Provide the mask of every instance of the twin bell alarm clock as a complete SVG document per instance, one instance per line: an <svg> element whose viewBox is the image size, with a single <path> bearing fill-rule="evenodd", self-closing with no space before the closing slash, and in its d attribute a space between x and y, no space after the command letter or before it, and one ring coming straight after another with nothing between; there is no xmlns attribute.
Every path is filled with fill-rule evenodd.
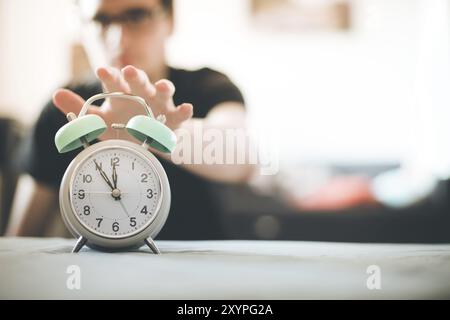
<svg viewBox="0 0 450 320"><path fill-rule="evenodd" d="M164 124L165 116L161 115L155 118L152 111L143 98L136 96L117 92L97 94L85 102L78 116L72 113L67 114L69 122L59 129L55 136L55 144L60 154L85 147L72 161L65 172L61 183L59 195L60 207L63 220L70 232L78 239L72 252L77 252L85 245L94 249L109 251L132 249L147 245L155 254L160 252L153 240L163 226L168 216L171 201L170 188L167 176L161 164L149 150L149 146L163 153L171 153L176 145L176 137L173 131ZM112 128L123 128L133 137L143 144L139 144L124 140L116 139L89 144L106 130L107 126L105 122L100 116L86 113L90 105L97 100L110 98L125 99L137 102L144 107L146 114L132 117L127 124L113 124Z"/></svg>

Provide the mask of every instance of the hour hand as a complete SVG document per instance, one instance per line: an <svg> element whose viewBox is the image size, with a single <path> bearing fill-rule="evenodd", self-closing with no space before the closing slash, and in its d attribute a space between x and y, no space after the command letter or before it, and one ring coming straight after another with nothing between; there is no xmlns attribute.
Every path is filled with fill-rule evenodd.
<svg viewBox="0 0 450 320"><path fill-rule="evenodd" d="M106 174L98 164L95 159L94 162L98 171L100 172L100 174L105 181L111 189L112 190L114 190L115 189L113 185Z"/></svg>

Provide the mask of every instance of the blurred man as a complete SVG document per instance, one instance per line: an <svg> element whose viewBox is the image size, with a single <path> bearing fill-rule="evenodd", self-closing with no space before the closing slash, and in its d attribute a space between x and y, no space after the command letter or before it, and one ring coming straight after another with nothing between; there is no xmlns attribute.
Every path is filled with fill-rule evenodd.
<svg viewBox="0 0 450 320"><path fill-rule="evenodd" d="M25 149L23 168L33 181L32 191L19 186L13 219L8 231L8 235L31 236L43 235L52 215L52 210L58 201L57 193L63 175L70 162L80 150L60 155L54 145L54 136L58 129L66 123L65 113L71 112L78 113L86 99L100 92L125 92L143 97L149 102L155 115L166 114L167 124L173 130L182 129L193 134L194 127L200 125L205 129L214 128L221 130L228 128L245 129L246 116L243 97L238 89L225 75L207 68L194 71L180 70L168 66L166 62L166 41L173 31L174 25L173 6L171 0L101 0L97 1L81 1L80 6L87 14L83 17L97 26L108 66L96 69L97 81L55 91L52 101L46 105L32 131ZM246 164L234 165L208 164L174 164L169 157L158 154L166 171L172 188L172 205L169 217L158 238L163 239L216 239L224 237L218 219L219 209L212 200L208 181L236 183L246 181L252 173L252 166ZM134 115L143 113L141 109L119 99L113 99L90 109L90 113L101 115L107 123L124 123ZM111 128L100 137L101 140L117 137Z"/></svg>

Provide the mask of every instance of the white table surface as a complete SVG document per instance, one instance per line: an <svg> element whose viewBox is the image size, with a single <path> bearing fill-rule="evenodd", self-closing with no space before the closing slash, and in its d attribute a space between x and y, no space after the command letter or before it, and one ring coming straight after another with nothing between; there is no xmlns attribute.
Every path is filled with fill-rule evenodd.
<svg viewBox="0 0 450 320"><path fill-rule="evenodd" d="M138 252L107 253L99 252L86 248L76 255L70 253L74 240L55 238L0 238L0 299L107 299L112 298L137 299L381 299L450 298L450 245L355 244L318 242L255 241L156 241L163 254L154 256L144 246ZM81 271L81 290L68 290L66 283L68 276L66 268L71 265L78 265ZM365 284L369 275L366 271L369 265L378 265L381 271L381 290L369 290Z"/></svg>

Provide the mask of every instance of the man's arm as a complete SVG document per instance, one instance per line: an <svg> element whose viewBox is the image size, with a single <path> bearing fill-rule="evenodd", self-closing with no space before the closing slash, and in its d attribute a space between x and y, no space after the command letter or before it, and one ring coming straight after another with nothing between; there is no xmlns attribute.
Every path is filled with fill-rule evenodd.
<svg viewBox="0 0 450 320"><path fill-rule="evenodd" d="M6 234L8 236L42 236L45 230L51 214L57 205L57 193L54 189L42 184L36 182L33 178L28 175L22 175L19 180L17 187L11 215L10 217Z"/></svg>
<svg viewBox="0 0 450 320"><path fill-rule="evenodd" d="M248 158L251 149L246 126L246 114L242 104L235 102L224 102L212 108L204 119L192 118L184 122L179 129L176 130L176 134L181 142L174 151L172 155L166 155L158 153L165 158L169 159L195 174L208 179L220 182L232 183L245 182L250 178L256 166L249 163ZM211 159L207 159L210 154L207 150L214 143L222 153L213 155ZM209 130L210 141L204 141L203 135L208 135ZM195 163L195 159L200 159L199 163ZM245 160L238 163L238 158ZM234 160L229 164L228 159ZM195 141L199 139L202 141ZM187 154L191 155L186 157Z"/></svg>

